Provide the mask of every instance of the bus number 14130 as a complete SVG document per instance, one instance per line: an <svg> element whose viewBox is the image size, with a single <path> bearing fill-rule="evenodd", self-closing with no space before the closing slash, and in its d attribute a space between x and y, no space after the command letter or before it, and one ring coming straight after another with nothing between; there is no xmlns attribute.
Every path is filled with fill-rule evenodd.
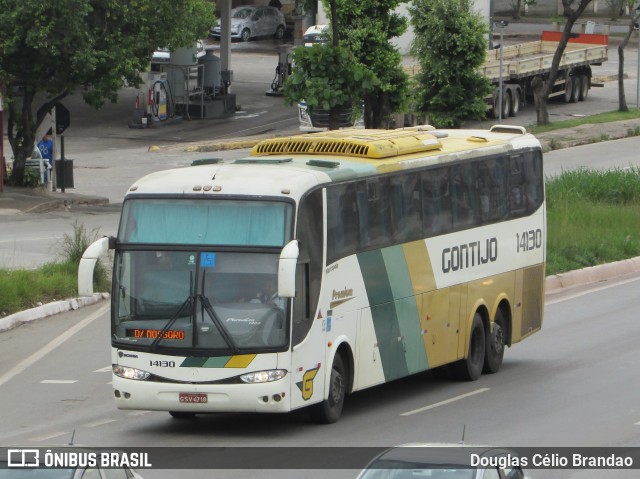
<svg viewBox="0 0 640 479"><path fill-rule="evenodd" d="M534 229L536 230L531 230L521 233L523 234L517 233L517 253L533 250L542 247L542 229Z"/></svg>

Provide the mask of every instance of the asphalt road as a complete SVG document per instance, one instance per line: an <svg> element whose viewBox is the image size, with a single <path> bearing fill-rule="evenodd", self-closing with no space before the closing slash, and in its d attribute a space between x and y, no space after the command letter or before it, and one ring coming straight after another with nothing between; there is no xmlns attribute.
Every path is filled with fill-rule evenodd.
<svg viewBox="0 0 640 479"><path fill-rule="evenodd" d="M88 446L142 447L147 446L215 447L262 446L280 447L293 446L388 446L411 442L458 442L465 426L467 443L517 447L610 446L638 446L640 439L640 412L637 406L638 365L640 352L636 345L640 324L636 319L640 301L637 291L640 275L618 283L610 283L555 297L546 304L543 331L507 350L502 371L470 383L438 380L425 373L357 393L348 398L341 421L331 426L312 426L303 410L284 415L216 414L185 421L172 419L164 412L117 411L112 402L107 304L101 304L28 325L0 334L0 392L0 444L9 446L13 444L45 445L66 444L74 430L76 443ZM218 472L215 477L283 477L279 471L233 471ZM595 478L594 471L555 471L539 475L533 477ZM622 471L596 471L600 479L634 477ZM168 471L144 471L144 478L170 478ZM355 477L354 471L332 471L332 477ZM307 477L325 477L326 471L304 471ZM200 473L183 471L179 477L205 477Z"/></svg>

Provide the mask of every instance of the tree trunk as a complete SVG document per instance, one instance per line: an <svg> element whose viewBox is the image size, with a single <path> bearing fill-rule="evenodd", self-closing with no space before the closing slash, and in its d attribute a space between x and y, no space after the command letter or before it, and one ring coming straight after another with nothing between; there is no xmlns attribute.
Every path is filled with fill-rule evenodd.
<svg viewBox="0 0 640 479"><path fill-rule="evenodd" d="M626 101L624 86L624 48L623 41L618 47L619 64L618 71L618 85L619 107L619 111L624 112L628 111L628 107Z"/></svg>
<svg viewBox="0 0 640 479"><path fill-rule="evenodd" d="M623 112L628 111L628 106L626 102L626 97L624 87L624 51L634 31L634 27L640 16L640 14L631 15L628 31L618 47L619 64L618 71L619 106L619 111Z"/></svg>
<svg viewBox="0 0 640 479"><path fill-rule="evenodd" d="M539 100L536 103L536 108L538 125L549 124L549 116L547 108L547 100L552 90L557 78L560 61L565 50L574 24L581 15L591 0L581 0L574 11L571 7L575 0L561 0L562 4L563 14L566 19L565 26L560 40L552 61L551 69L542 89Z"/></svg>
<svg viewBox="0 0 640 479"><path fill-rule="evenodd" d="M518 20L520 19L521 6L522 0L516 0L515 4L512 3L513 8L512 15L513 19Z"/></svg>
<svg viewBox="0 0 640 479"><path fill-rule="evenodd" d="M331 0L330 3L331 20L332 38L332 44L335 48L339 46L339 39L337 17L337 9L336 0ZM335 106L330 108L329 115L329 124L328 126L329 130L335 130L339 129L339 115L338 111L341 106Z"/></svg>
<svg viewBox="0 0 640 479"><path fill-rule="evenodd" d="M533 90L534 96L534 103L536 111L537 117L537 124L540 125L549 123L549 117L548 112L546 108L546 98L545 96L546 86L544 82L541 77L537 76L531 80L531 86ZM542 103L545 103L543 107Z"/></svg>
<svg viewBox="0 0 640 479"><path fill-rule="evenodd" d="M7 133L9 142L12 148L14 158L11 178L10 183L14 185L20 185L23 183L26 160L30 158L35 144L35 130L38 124L33 121L32 107L35 96L35 90L30 87L25 87L24 92L21 99L14 96L14 100L9 105L9 115ZM15 108L21 105L20 112Z"/></svg>

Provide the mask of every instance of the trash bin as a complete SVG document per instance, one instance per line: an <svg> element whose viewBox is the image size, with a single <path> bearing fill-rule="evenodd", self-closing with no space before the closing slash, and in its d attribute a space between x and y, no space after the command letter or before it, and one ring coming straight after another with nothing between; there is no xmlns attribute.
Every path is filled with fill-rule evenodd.
<svg viewBox="0 0 640 479"><path fill-rule="evenodd" d="M56 188L74 188L73 167L73 159L64 159L64 176L63 173L63 169L62 160L55 160Z"/></svg>

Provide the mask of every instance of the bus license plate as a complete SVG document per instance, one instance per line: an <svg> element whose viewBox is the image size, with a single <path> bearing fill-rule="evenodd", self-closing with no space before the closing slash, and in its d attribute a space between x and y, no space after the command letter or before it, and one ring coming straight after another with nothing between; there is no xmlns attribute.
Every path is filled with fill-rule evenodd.
<svg viewBox="0 0 640 479"><path fill-rule="evenodd" d="M203 393L179 393L179 403L207 403L208 399L207 395Z"/></svg>

